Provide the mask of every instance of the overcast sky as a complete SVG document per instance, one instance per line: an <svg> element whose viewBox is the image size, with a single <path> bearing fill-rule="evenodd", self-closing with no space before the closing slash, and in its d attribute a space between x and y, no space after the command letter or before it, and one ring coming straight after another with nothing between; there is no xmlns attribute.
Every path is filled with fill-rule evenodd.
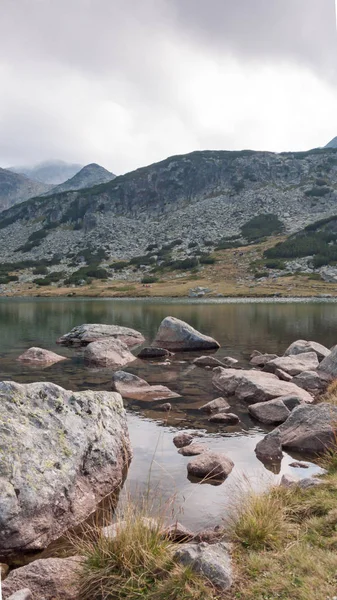
<svg viewBox="0 0 337 600"><path fill-rule="evenodd" d="M53 158L82 163L97 162L118 174L173 155L200 149L263 149L277 151L306 149L323 145L337 135L337 45L335 0L1 0L0 31L0 167L27 164Z"/></svg>

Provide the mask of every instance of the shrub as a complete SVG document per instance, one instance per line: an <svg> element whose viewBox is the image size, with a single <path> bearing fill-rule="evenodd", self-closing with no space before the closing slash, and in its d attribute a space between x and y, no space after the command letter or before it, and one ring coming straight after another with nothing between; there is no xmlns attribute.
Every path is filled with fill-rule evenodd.
<svg viewBox="0 0 337 600"><path fill-rule="evenodd" d="M141 283L144 284L152 284L158 282L158 278L153 276L145 276L141 279Z"/></svg>
<svg viewBox="0 0 337 600"><path fill-rule="evenodd" d="M146 249L146 252L150 252L158 248L158 244L156 243L152 243L154 244L149 244Z"/></svg>
<svg viewBox="0 0 337 600"><path fill-rule="evenodd" d="M325 186L326 187L313 187L312 189L308 190L305 191L305 195L308 197L322 197L328 194L332 191L330 188Z"/></svg>
<svg viewBox="0 0 337 600"><path fill-rule="evenodd" d="M256 272L254 275L255 279L266 278L264 277L269 277L269 273L266 271L262 271L260 272Z"/></svg>
<svg viewBox="0 0 337 600"><path fill-rule="evenodd" d="M269 259L265 261L265 267L269 269L276 269L281 270L285 269L286 265L285 265L284 261L277 259Z"/></svg>
<svg viewBox="0 0 337 600"><path fill-rule="evenodd" d="M6 284L12 282L18 281L19 280L18 276L12 275L0 275L0 283L1 285Z"/></svg>
<svg viewBox="0 0 337 600"><path fill-rule="evenodd" d="M123 261L117 261L110 264L109 266L116 271L118 271L122 270L128 266L129 265L129 261L125 261L121 260Z"/></svg>
<svg viewBox="0 0 337 600"><path fill-rule="evenodd" d="M216 250L223 250L236 248L243 247L241 246L245 245L238 241L224 240L220 240L215 249Z"/></svg>
<svg viewBox="0 0 337 600"><path fill-rule="evenodd" d="M37 278L33 280L33 284L34 283L39 286L47 286L51 285L52 281L49 277L44 277L46 278Z"/></svg>
<svg viewBox="0 0 337 600"><path fill-rule="evenodd" d="M33 271L33 274L36 275L46 275L48 272L48 270L46 266L38 266L40 267L36 267Z"/></svg>
<svg viewBox="0 0 337 600"><path fill-rule="evenodd" d="M259 215L253 218L241 227L242 234L244 238L251 242L259 240L262 238L280 233L284 230L284 225L279 219L277 215L273 214L266 214L264 215Z"/></svg>
<svg viewBox="0 0 337 600"><path fill-rule="evenodd" d="M215 264L216 262L216 258L210 255L205 254L200 256L199 260L201 264Z"/></svg>
<svg viewBox="0 0 337 600"><path fill-rule="evenodd" d="M187 270L192 269L198 266L199 262L197 258L188 258L181 260L180 260L173 262L172 267L173 269L182 270Z"/></svg>

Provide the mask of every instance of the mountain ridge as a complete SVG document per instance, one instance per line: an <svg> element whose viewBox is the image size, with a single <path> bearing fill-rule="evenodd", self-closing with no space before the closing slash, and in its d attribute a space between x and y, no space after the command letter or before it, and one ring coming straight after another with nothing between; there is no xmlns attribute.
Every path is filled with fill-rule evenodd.
<svg viewBox="0 0 337 600"><path fill-rule="evenodd" d="M49 193L52 187L52 186L32 180L23 175L15 173L7 169L0 168L0 212L9 208L30 198L43 193Z"/></svg>
<svg viewBox="0 0 337 600"><path fill-rule="evenodd" d="M115 178L117 176L96 163L91 163L86 165L72 177L63 183L53 188L43 195L51 195L74 190L78 190L86 188L91 188L96 185L107 183Z"/></svg>

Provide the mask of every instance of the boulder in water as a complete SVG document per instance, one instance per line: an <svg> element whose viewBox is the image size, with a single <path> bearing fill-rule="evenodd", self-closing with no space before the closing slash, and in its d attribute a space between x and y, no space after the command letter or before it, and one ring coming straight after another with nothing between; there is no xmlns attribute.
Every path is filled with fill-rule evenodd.
<svg viewBox="0 0 337 600"><path fill-rule="evenodd" d="M107 338L112 338L117 339L123 342L130 348L141 344L146 340L141 333L133 329L117 325L95 324L85 324L75 327L69 332L60 337L56 343L69 346L85 346L92 342Z"/></svg>
<svg viewBox="0 0 337 600"><path fill-rule="evenodd" d="M136 360L136 357L130 352L128 347L125 343L113 338L105 338L91 343L87 345L84 351L84 360L87 365L91 367L102 368L119 368Z"/></svg>
<svg viewBox="0 0 337 600"><path fill-rule="evenodd" d="M51 351L36 347L31 347L19 356L17 360L27 364L39 366L48 366L56 363L62 361L67 360L66 358Z"/></svg>
<svg viewBox="0 0 337 600"><path fill-rule="evenodd" d="M199 332L185 322L174 317L168 316L161 323L154 341L152 345L161 347L171 351L190 351L219 349L220 345L216 340Z"/></svg>
<svg viewBox="0 0 337 600"><path fill-rule="evenodd" d="M172 391L165 386L159 385L150 385L144 380L130 373L122 371L117 371L113 376L112 384L114 389L120 393L123 398L145 401L156 401L181 397L180 395Z"/></svg>

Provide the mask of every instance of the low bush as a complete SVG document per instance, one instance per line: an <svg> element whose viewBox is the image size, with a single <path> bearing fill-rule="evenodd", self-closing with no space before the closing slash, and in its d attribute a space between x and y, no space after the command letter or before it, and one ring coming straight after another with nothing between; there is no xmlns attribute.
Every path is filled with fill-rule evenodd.
<svg viewBox="0 0 337 600"><path fill-rule="evenodd" d="M145 276L141 279L141 283L144 284L152 284L158 282L158 278L153 276Z"/></svg>
<svg viewBox="0 0 337 600"><path fill-rule="evenodd" d="M308 190L305 191L305 195L308 197L323 197L330 193L332 190L328 187L324 186L320 187L321 186L317 187L313 187L312 189Z"/></svg>
<svg viewBox="0 0 337 600"><path fill-rule="evenodd" d="M199 257L200 264L215 264L216 262L216 258L210 255L204 254Z"/></svg>
<svg viewBox="0 0 337 600"><path fill-rule="evenodd" d="M285 262L279 259L267 259L264 264L266 268L271 269L273 269L282 270L286 268Z"/></svg>
<svg viewBox="0 0 337 600"><path fill-rule="evenodd" d="M129 265L129 261L125 261L121 260L123 261L117 261L110 264L109 267L116 271L120 271L127 267Z"/></svg>
<svg viewBox="0 0 337 600"><path fill-rule="evenodd" d="M0 283L1 285L6 284L12 282L18 281L19 280L18 276L12 275L2 275L1 273L0 278Z"/></svg>
<svg viewBox="0 0 337 600"><path fill-rule="evenodd" d="M241 227L242 236L250 242L261 240L263 238L280 233L284 231L284 224L280 220L277 215L271 213L267 214L258 215L254 217Z"/></svg>

